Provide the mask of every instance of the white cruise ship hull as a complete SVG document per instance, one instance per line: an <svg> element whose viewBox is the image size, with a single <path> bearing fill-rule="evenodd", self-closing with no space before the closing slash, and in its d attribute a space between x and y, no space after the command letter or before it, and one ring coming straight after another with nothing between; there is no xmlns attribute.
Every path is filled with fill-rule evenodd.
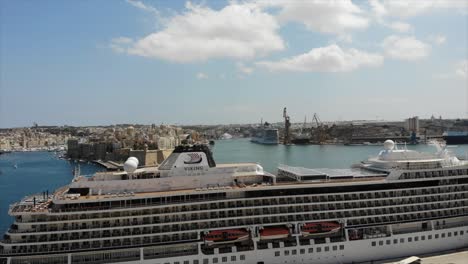
<svg viewBox="0 0 468 264"><path fill-rule="evenodd" d="M270 264L299 263L305 264L318 263L324 264L345 263L356 263L375 262L412 256L419 256L426 254L453 250L468 247L468 226L462 226L451 228L404 234L378 238L331 243L325 243L310 245L286 247L272 248L270 244L268 249L256 249L248 251L236 252L223 254L219 252L211 255L206 255L201 252L197 255L175 257L144 259L143 254L139 260L112 262L98 262L102 263L141 264L165 264L222 263L257 264L266 263ZM6 264L13 264L9 258Z"/></svg>
<svg viewBox="0 0 468 264"><path fill-rule="evenodd" d="M465 247L468 247L468 226L439 230L397 235L389 237L333 243L291 247L275 248L234 253L209 255L199 254L195 256L189 256L159 259L144 260L128 262L120 262L118 263L134 264L138 263L145 264L163 264L168 263L173 264L178 263L183 264L185 260L192 264L194 260L199 260L199 264L206 263L222 263L257 264L262 263L269 264L300 263L304 264L319 263L323 264L346 263L358 263L401 258L457 249ZM314 248L313 253L308 253L309 248ZM442 233L446 233L445 238L440 238ZM434 239L435 234L439 234L439 239ZM420 240L423 234L426 238L424 241ZM453 233L451 237L446 237L449 232ZM407 242L410 236L414 242ZM305 254L300 254L302 248L305 250ZM394 239L398 240L398 244L393 244ZM405 243L399 243L400 239L404 239ZM325 253L325 247L329 247L329 251ZM429 235L433 237L431 240L426 239ZM419 238L417 242L414 241L414 236ZM385 244L388 239L391 243L389 245ZM458 236L453 236L454 232L458 232ZM379 241L383 241L383 246L379 245ZM317 248L321 248L321 252L316 252ZM275 252L280 252L279 256L275 256ZM244 260L240 259L241 255L245 256ZM372 242L376 242L376 246L372 246ZM337 250L333 250L333 246L337 246ZM292 250L296 250L296 254L292 254ZM223 257L226 257L227 261L223 262ZM208 262L203 262L204 259L208 259ZM459 235L462 230L464 235ZM232 261L234 256L237 261ZM289 251L287 256L285 251ZM341 245L344 249L340 250ZM213 260L217 257L217 261Z"/></svg>
<svg viewBox="0 0 468 264"><path fill-rule="evenodd" d="M257 264L261 263L270 264L298 263L305 264L317 263L324 264L347 263L357 263L386 260L458 249L468 247L468 226L440 230L398 235L380 238L333 243L291 247L273 248L233 253L209 255L200 254L192 256L177 257L124 262L118 263L133 264L139 263L144 264L164 264L168 263L173 264L183 264L185 260L192 264L194 260L199 260L200 264L207 263L224 263ZM435 234L439 234L439 239L434 239ZM308 253L309 248L313 248L313 253ZM393 239L398 239L398 243L394 244ZM400 239L404 239L405 243L399 243ZM432 239L427 239L428 235L432 235ZM325 252L325 247L329 247L329 251ZM306 252L301 255L301 248ZM425 236L425 240L421 240L421 236ZM414 241L414 237L418 237L418 241ZM379 241L383 241L383 245L379 245ZM372 246L372 242L376 242L376 246ZM333 246L337 246L337 250L333 250ZM317 248L321 248L321 252L317 252ZM445 232L445 238L440 237ZM388 246L386 240L391 240ZM412 242L407 241L411 236ZM451 238L447 235L451 231ZM458 232L457 236L452 235L456 232ZM464 235L459 235L462 230ZM274 255L279 251L279 256ZM223 262L223 256L227 261ZM340 251L340 246L344 247ZM295 249L296 254L292 254ZM203 261L208 258L208 262ZM242 255L244 260L240 259Z"/></svg>

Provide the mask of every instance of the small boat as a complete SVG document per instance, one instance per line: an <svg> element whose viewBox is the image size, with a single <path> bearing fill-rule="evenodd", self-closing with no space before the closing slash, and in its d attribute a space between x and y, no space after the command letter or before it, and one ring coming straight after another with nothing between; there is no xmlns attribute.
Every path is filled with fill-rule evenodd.
<svg viewBox="0 0 468 264"><path fill-rule="evenodd" d="M19 167L17 166L19 165L15 164L12 166L16 169Z"/></svg>
<svg viewBox="0 0 468 264"><path fill-rule="evenodd" d="M270 227L265 227L261 230L260 231L260 239L263 240L282 239L286 238L290 235L290 231L288 227L284 226L274 226Z"/></svg>
<svg viewBox="0 0 468 264"><path fill-rule="evenodd" d="M205 242L209 245L222 244L239 242L244 241L249 239L249 233L247 230L243 229L229 229L225 230L217 230L211 231L207 234L204 237Z"/></svg>
<svg viewBox="0 0 468 264"><path fill-rule="evenodd" d="M319 236L328 235L336 233L341 229L341 225L337 222L332 221L328 222L323 222L307 223L302 227L301 232L303 236Z"/></svg>

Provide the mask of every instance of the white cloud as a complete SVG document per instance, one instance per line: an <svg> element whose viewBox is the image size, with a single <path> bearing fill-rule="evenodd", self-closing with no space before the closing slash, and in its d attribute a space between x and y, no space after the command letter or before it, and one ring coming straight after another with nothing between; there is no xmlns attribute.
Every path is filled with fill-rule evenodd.
<svg viewBox="0 0 468 264"><path fill-rule="evenodd" d="M446 37L442 35L430 35L428 39L430 39L428 40L434 44L439 45L440 45L444 44L446 41Z"/></svg>
<svg viewBox="0 0 468 264"><path fill-rule="evenodd" d="M388 16L406 18L419 15L438 9L457 9L466 10L468 7L468 1L464 0L386 0L382 1L376 0L369 0L370 4L372 8L374 14L379 17Z"/></svg>
<svg viewBox="0 0 468 264"><path fill-rule="evenodd" d="M313 49L307 53L284 59L277 61L261 61L256 63L257 66L266 68L271 71L287 71L310 72L346 72L355 70L361 67L373 67L381 65L383 62L383 56L377 54L364 52L354 49L344 50L334 44L329 46Z"/></svg>
<svg viewBox="0 0 468 264"><path fill-rule="evenodd" d="M440 79L438 80L445 79L455 79L457 78L468 79L468 60L465 59L455 64L454 71L443 73L433 75L434 79Z"/></svg>
<svg viewBox="0 0 468 264"><path fill-rule="evenodd" d="M135 7L145 11L153 13L157 15L159 15L159 11L154 7L149 5L147 5L140 1L134 0L127 0L125 1Z"/></svg>
<svg viewBox="0 0 468 264"><path fill-rule="evenodd" d="M391 35L383 40L382 46L386 55L391 58L396 59L411 61L419 60L428 56L431 50L431 46L423 42L412 37L406 37Z"/></svg>
<svg viewBox="0 0 468 264"><path fill-rule="evenodd" d="M329 1L319 0L297 1L285 0L274 0L270 1L258 1L257 4L263 8L275 7L280 9L279 13L277 17L282 22L292 21L304 24L309 30L316 31L323 33L334 34L348 34L349 30L362 29L367 28L368 24L368 20L361 9L350 0L331 0Z"/></svg>
<svg viewBox="0 0 468 264"><path fill-rule="evenodd" d="M398 21L391 23L387 25L390 28L398 32L402 33L406 33L412 30L412 26L409 24L404 22Z"/></svg>
<svg viewBox="0 0 468 264"><path fill-rule="evenodd" d="M456 75L462 78L467 79L468 77L468 60L461 60L457 65L456 71Z"/></svg>
<svg viewBox="0 0 468 264"><path fill-rule="evenodd" d="M188 1L185 13L176 15L166 21L162 30L135 41L132 46L125 50L130 54L182 63L187 62L203 61L214 58L226 58L249 59L284 49L284 43L282 39L277 33L279 26L275 18L271 15L262 11L256 4L240 4L232 3L220 10L214 10L208 7L193 5Z"/></svg>
<svg viewBox="0 0 468 264"><path fill-rule="evenodd" d="M239 72L241 72L241 73L249 75L253 73L254 69L251 67L246 66L244 63L240 62L239 61L236 65Z"/></svg>
<svg viewBox="0 0 468 264"><path fill-rule="evenodd" d="M204 79L208 79L208 75L202 72L200 72L196 74L196 78L200 80Z"/></svg>
<svg viewBox="0 0 468 264"><path fill-rule="evenodd" d="M127 47L133 43L133 40L129 38L125 37L117 37L119 38L114 38L112 39L110 44L109 45L110 47L114 52L121 53L125 52Z"/></svg>

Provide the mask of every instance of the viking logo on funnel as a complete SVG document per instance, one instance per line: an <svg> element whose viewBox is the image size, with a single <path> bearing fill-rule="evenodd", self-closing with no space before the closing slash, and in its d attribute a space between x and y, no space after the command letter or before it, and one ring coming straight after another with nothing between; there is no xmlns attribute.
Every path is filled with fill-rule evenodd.
<svg viewBox="0 0 468 264"><path fill-rule="evenodd" d="M188 153L187 156L186 160L183 162L186 164L197 164L201 162L202 160L202 156L198 153Z"/></svg>

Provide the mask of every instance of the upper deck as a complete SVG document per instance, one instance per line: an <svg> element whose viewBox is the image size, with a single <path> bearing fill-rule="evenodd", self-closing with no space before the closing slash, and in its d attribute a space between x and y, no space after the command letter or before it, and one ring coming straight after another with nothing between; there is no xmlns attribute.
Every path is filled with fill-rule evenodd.
<svg viewBox="0 0 468 264"><path fill-rule="evenodd" d="M214 164L210 152L204 151L192 152L199 149L188 148L188 152L179 151L169 157L164 164L165 168L139 168L131 172L126 171L98 173L91 177L80 176L74 179L70 184L59 189L53 195L43 199L33 196L28 197L10 207L10 214L31 213L41 213L55 211L54 206L61 206L83 204L82 208L90 207L94 204L106 203L107 207L118 206L132 206L133 201L152 199L159 199L163 201L168 197L191 197L190 202L198 199L205 199L211 195L223 194L223 197L241 197L243 193L253 190L266 191L279 191L287 189L339 186L385 183L391 181L407 180L417 178L446 176L465 175L468 168L468 162L460 161L443 151L433 154L422 153L406 150L394 150L387 146L386 150L380 152L378 156L369 159L361 164L350 169L312 169L283 165L279 166L277 175L266 172L258 163ZM417 169L427 173L414 173Z"/></svg>

